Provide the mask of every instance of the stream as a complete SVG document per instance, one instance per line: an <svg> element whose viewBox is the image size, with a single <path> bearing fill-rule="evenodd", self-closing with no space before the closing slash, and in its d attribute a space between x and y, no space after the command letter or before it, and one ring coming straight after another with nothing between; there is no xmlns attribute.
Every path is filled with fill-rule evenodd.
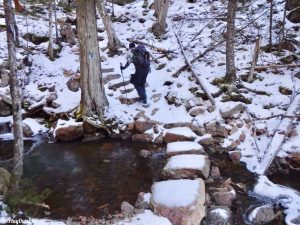
<svg viewBox="0 0 300 225"><path fill-rule="evenodd" d="M29 180L38 194L47 189L51 190L44 203L49 205L52 210L35 210L32 216L39 217L45 217L53 219L64 219L81 216L100 218L106 218L110 215L119 213L121 203L126 200L133 206L140 192L150 192L152 184L160 179L160 173L165 163L164 146L159 145L131 142L125 142L107 139L100 142L88 143L77 142L61 143L48 143L46 139L40 138L36 140L25 142L25 155L23 180ZM262 205L265 201L251 194L257 178L240 163L231 162L227 154L209 155L212 164L219 167L221 175L220 179L206 185L207 190L211 187L219 187L227 178L231 178L234 183L243 183L247 189L247 193L238 192L238 197L231 208L233 215L233 224L239 225L246 224L245 215L250 206L257 205ZM0 142L0 166L9 169L11 161L6 160L11 157L13 147L12 142ZM279 174L271 177L272 181L282 181L279 183L288 186L291 182L290 176L283 177ZM152 152L149 158L140 157L140 152L143 148ZM299 189L299 181L293 180L292 187ZM281 219L275 223L279 225L284 224Z"/></svg>

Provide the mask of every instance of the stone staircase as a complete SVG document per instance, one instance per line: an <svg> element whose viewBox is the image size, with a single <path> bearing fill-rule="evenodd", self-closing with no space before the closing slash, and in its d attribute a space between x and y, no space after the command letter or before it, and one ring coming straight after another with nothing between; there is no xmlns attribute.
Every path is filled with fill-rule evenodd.
<svg viewBox="0 0 300 225"><path fill-rule="evenodd" d="M203 180L208 178L210 170L210 162L201 145L196 142L190 141L179 141L177 142L171 142L167 144L166 153L168 160L162 172L162 178L167 180L155 182L152 187L152 195L150 201L155 212L162 216L166 217L175 225L199 225L206 213L205 198L205 184Z"/></svg>

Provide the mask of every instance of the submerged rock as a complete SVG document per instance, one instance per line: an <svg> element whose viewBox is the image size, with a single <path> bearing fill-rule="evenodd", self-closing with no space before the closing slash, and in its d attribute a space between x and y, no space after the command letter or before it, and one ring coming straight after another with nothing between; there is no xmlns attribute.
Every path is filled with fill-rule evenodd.
<svg viewBox="0 0 300 225"><path fill-rule="evenodd" d="M132 214L134 211L134 207L129 203L125 201L123 201L121 205L121 212L125 214Z"/></svg>

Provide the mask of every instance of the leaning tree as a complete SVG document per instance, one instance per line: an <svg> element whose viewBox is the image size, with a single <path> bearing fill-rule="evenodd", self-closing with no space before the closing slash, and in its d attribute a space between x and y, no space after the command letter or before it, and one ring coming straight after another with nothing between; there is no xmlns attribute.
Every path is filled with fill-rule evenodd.
<svg viewBox="0 0 300 225"><path fill-rule="evenodd" d="M105 1L103 0L97 0L97 7L103 23L108 37L108 47L109 51L113 54L116 54L122 45L115 32L110 19L106 11L105 6Z"/></svg>

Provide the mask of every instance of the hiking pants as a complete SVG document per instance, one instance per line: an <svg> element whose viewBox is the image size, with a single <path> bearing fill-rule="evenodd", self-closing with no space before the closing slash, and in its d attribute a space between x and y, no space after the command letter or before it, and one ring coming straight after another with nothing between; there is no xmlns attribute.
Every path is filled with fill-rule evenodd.
<svg viewBox="0 0 300 225"><path fill-rule="evenodd" d="M142 101L147 100L146 90L145 89L145 85L142 85L134 84L135 89L137 90L138 94Z"/></svg>
<svg viewBox="0 0 300 225"><path fill-rule="evenodd" d="M146 101L147 99L147 97L145 87L146 79L149 72L149 68L142 68L138 66L135 66L136 70L135 74L133 74L131 78L131 82L134 86L137 91L139 96L141 99Z"/></svg>

